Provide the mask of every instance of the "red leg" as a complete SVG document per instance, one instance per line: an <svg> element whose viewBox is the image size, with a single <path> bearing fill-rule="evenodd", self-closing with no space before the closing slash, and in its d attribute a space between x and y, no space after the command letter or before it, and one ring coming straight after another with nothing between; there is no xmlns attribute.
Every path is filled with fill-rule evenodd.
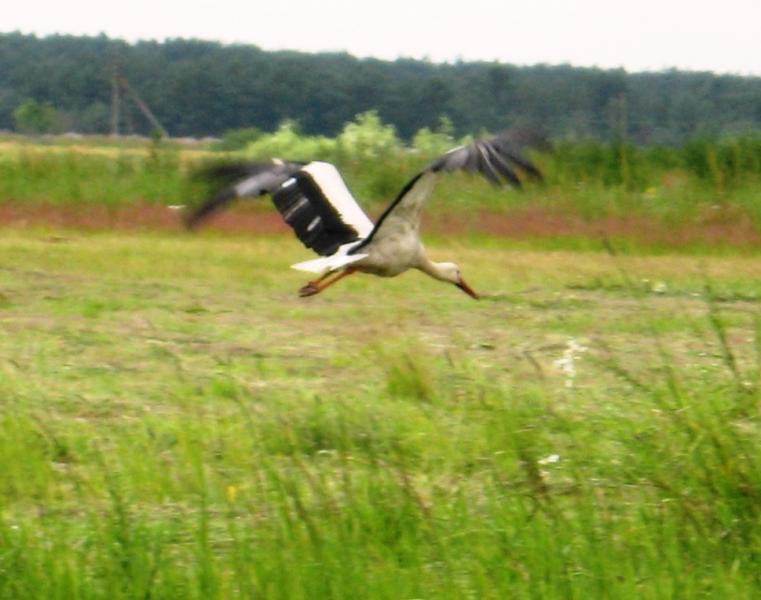
<svg viewBox="0 0 761 600"><path fill-rule="evenodd" d="M303 287L314 286L318 286L319 284L330 276L334 274L334 272L328 271L317 279L309 282Z"/></svg>
<svg viewBox="0 0 761 600"><path fill-rule="evenodd" d="M299 290L299 296L304 297L315 295L341 279L356 272L356 269L350 268L346 268L331 279L327 277L333 273L328 273L317 280L308 283Z"/></svg>

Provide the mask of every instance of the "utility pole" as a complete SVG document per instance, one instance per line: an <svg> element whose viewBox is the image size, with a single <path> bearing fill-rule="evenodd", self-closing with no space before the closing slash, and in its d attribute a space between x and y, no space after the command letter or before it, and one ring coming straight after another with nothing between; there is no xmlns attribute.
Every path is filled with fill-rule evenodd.
<svg viewBox="0 0 761 600"><path fill-rule="evenodd" d="M168 133L148 106L124 76L120 75L118 63L115 62L112 66L111 83L111 135L115 137L119 135L119 130L121 107L121 91L124 90L132 99L145 117L158 132L164 137L169 137Z"/></svg>
<svg viewBox="0 0 761 600"><path fill-rule="evenodd" d="M167 132L155 116L147 105L142 99L137 92L124 77L117 75L118 80L126 91L130 94L137 105L146 118L153 126L157 130L161 133L162 137L169 137Z"/></svg>

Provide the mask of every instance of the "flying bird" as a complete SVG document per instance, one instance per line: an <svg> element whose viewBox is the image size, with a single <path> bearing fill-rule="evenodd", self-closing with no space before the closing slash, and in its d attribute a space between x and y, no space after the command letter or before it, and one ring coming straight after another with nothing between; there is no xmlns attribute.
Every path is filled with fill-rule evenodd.
<svg viewBox="0 0 761 600"><path fill-rule="evenodd" d="M522 185L517 170L541 180L541 173L520 151L528 144L525 134L509 132L454 148L432 162L408 181L374 224L359 206L334 165L317 161L307 163L279 160L265 162L213 165L201 171L201 177L224 187L189 212L185 220L187 227L194 228L215 211L237 199L270 195L278 211L304 245L318 254L320 258L294 264L293 268L315 274L317 278L300 288L299 294L303 297L315 295L346 276L359 272L392 278L414 267L439 281L451 283L476 300L480 297L464 280L458 266L452 262L435 262L429 259L420 238L421 210L442 173L460 170L480 174L495 185L509 184L519 189Z"/></svg>

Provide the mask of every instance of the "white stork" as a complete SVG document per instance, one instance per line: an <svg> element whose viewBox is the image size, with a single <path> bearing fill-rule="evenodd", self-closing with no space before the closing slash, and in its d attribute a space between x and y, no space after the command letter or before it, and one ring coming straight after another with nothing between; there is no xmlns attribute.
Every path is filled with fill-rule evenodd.
<svg viewBox="0 0 761 600"><path fill-rule="evenodd" d="M262 163L217 165L201 172L209 180L233 182L189 213L185 223L191 228L220 207L238 198L251 198L269 194L283 218L306 247L313 249L321 258L295 264L293 268L316 274L320 277L306 284L298 292L303 297L315 295L344 277L359 271L390 278L413 267L438 280L454 284L474 299L480 298L465 282L457 265L451 262L433 262L427 256L419 235L421 210L441 173L459 170L479 173L494 184L508 183L521 187L515 167L540 180L541 174L520 152L521 136L507 133L452 149L428 165L407 183L374 224L355 201L335 166L325 162L302 163L278 160Z"/></svg>

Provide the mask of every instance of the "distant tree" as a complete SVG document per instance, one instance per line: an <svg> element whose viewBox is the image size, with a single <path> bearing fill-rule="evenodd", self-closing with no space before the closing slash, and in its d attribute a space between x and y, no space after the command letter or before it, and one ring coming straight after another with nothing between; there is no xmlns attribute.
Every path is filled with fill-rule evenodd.
<svg viewBox="0 0 761 600"><path fill-rule="evenodd" d="M16 108L13 112L13 117L16 130L23 133L30 133L34 134L47 133L52 132L58 121L58 114L55 108L48 103L43 103L33 99L27 99Z"/></svg>
<svg viewBox="0 0 761 600"><path fill-rule="evenodd" d="M0 33L0 129L20 128L37 131L65 126L82 132L109 132L112 76L116 67L162 124L174 136L221 136L227 131L251 128L274 133L284 121L295 120L307 136L337 136L357 115L372 111L408 143L423 127L433 131L441 115L449 115L456 137L522 125L542 127L551 137L572 140L611 139L617 134L636 144L677 144L701 133L717 135L761 129L761 78L676 71L637 73L560 65L515 66L492 61L443 64L407 59L388 61L336 53L267 52L251 45L229 45L193 40L143 41L133 44L104 37L51 36L40 38L19 33ZM122 131L148 134L152 125L141 115L128 95L121 100ZM57 108L56 119L44 110L46 103ZM33 98L38 103L20 110L25 98Z"/></svg>
<svg viewBox="0 0 761 600"><path fill-rule="evenodd" d="M108 131L110 127L111 109L105 102L96 101L86 107L80 111L75 119L76 122L74 127L82 133L102 133Z"/></svg>

